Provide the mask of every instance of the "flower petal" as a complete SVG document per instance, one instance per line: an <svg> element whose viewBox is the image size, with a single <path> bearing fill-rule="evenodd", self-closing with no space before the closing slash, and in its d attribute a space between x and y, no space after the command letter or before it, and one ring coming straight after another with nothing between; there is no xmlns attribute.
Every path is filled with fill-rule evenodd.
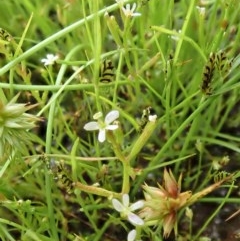
<svg viewBox="0 0 240 241"><path fill-rule="evenodd" d="M130 16L134 17L141 16L141 13L139 13L135 12L137 13L132 13L132 15Z"/></svg>
<svg viewBox="0 0 240 241"><path fill-rule="evenodd" d="M149 115L148 120L151 122L155 122L157 118L157 115Z"/></svg>
<svg viewBox="0 0 240 241"><path fill-rule="evenodd" d="M124 211L125 207L123 205L120 201L116 199L112 199L112 202L114 209L118 211L119 212L120 212Z"/></svg>
<svg viewBox="0 0 240 241"><path fill-rule="evenodd" d="M107 125L111 123L118 118L119 118L119 111L115 110L110 111L106 116L105 119L105 124Z"/></svg>
<svg viewBox="0 0 240 241"><path fill-rule="evenodd" d="M134 230L136 229L132 230L128 233L127 240L128 241L134 241L136 237L136 230Z"/></svg>
<svg viewBox="0 0 240 241"><path fill-rule="evenodd" d="M163 229L164 231L163 236L167 238L170 234L172 230L174 227L175 224L176 226L176 214L177 213L173 212L169 214L163 219Z"/></svg>
<svg viewBox="0 0 240 241"><path fill-rule="evenodd" d="M116 125L108 125L108 127L107 125L105 129L108 130L114 130L118 128L120 126Z"/></svg>
<svg viewBox="0 0 240 241"><path fill-rule="evenodd" d="M134 12L137 6L135 2L134 2L132 7L131 10L132 14ZM130 9L130 8L129 7L129 9Z"/></svg>
<svg viewBox="0 0 240 241"><path fill-rule="evenodd" d="M86 124L85 124L83 128L88 131L98 130L99 128L99 124L98 123L93 121L94 122L90 122Z"/></svg>
<svg viewBox="0 0 240 241"><path fill-rule="evenodd" d="M131 223L136 226L142 226L144 223L144 221L137 215L131 212L128 214L128 219L130 222Z"/></svg>
<svg viewBox="0 0 240 241"><path fill-rule="evenodd" d="M122 198L122 202L124 207L128 207L129 205L129 195L127 194L123 194Z"/></svg>
<svg viewBox="0 0 240 241"><path fill-rule="evenodd" d="M106 140L106 134L105 129L100 129L99 132L98 137L98 141L102 143L103 142Z"/></svg>
<svg viewBox="0 0 240 241"><path fill-rule="evenodd" d="M130 210L133 211L134 211L143 207L144 205L144 201L140 200L141 201L138 201L134 203L130 206Z"/></svg>

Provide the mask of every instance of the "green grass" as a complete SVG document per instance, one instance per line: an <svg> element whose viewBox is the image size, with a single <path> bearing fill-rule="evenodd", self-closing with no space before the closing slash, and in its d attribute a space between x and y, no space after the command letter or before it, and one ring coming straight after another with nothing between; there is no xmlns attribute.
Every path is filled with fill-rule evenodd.
<svg viewBox="0 0 240 241"><path fill-rule="evenodd" d="M193 213L192 219L186 217L183 206L178 212L177 229L179 235L176 240L201 240L205 235L206 230L211 230L211 222L220 214L223 206L239 207L240 201L237 191L239 184L240 162L239 107L240 95L239 48L240 34L238 30L240 6L237 0L180 1L166 0L137 0L137 11L142 16L126 17L114 0L48 0L35 1L0 1L0 55L0 112L1 140L7 132L2 132L5 118L15 119L4 115L1 109L19 92L17 103L29 103L38 105L27 112L41 118L31 130L23 129L29 132L30 142L16 129L8 135L0 161L0 239L4 241L86 240L127 240L127 235L134 227L113 208L111 198L120 199L123 193L129 193L131 203L144 199L142 184L158 187L158 183L162 184L164 168L171 169L175 177L182 175L182 191L202 192L208 187L222 180L231 173L235 176L218 190L225 190L224 195L216 191L194 201L203 208L211 204L215 205L212 213L206 214L203 223L196 225L197 213ZM89 132L84 129L85 124L93 120L94 113L102 112L104 117L112 110L119 110L118 129L107 133L107 140L101 144L98 140L98 132ZM168 240L162 236L164 224L160 218L155 226L147 225L137 228L138 239L155 241ZM113 61L114 76L107 81L102 81L99 72L105 59ZM142 131L140 126L147 118L142 112L151 105L157 116L156 122L149 121ZM45 66L41 61L48 54L59 55L58 60L53 65ZM19 139L19 147L11 143L13 136ZM205 15L201 14L197 7L205 7ZM221 160L227 156L231 159L227 164ZM220 165L220 170L213 170L216 162ZM214 69L211 75L211 61L214 61ZM184 222L190 222L187 231ZM210 59L211 53L215 54L216 58ZM130 4L134 1L123 1Z"/></svg>

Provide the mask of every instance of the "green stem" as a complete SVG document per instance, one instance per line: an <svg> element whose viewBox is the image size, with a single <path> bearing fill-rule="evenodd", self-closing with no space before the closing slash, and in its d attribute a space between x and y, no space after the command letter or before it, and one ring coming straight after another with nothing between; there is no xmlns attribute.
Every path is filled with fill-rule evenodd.
<svg viewBox="0 0 240 241"><path fill-rule="evenodd" d="M51 179L49 174L47 170L45 172L45 179L46 195L48 211L48 216L51 228L51 231L55 241L59 240L56 226L55 219L52 197L51 184ZM57 101L58 93L54 93L53 96L53 100L51 104L49 112L47 129L46 140L46 151L45 149L46 154L52 153L51 152L53 131L53 129L55 114L55 107L57 103ZM67 66L66 64L62 64L61 68L57 77L55 85L57 86L61 85L62 80ZM72 50L68 55L66 59L67 60L71 58L71 57L79 47L78 45L77 47ZM55 94L57 97L55 98L54 98Z"/></svg>
<svg viewBox="0 0 240 241"><path fill-rule="evenodd" d="M120 146L116 141L112 131L109 131L107 134L108 140L111 142L113 150L117 158L122 162L123 166L123 180L122 189L122 193L129 193L130 185L130 180L131 169L130 164L126 157L123 154L120 148Z"/></svg>
<svg viewBox="0 0 240 241"><path fill-rule="evenodd" d="M208 219L200 229L193 239L191 240L193 241L197 240L202 233L206 228L208 225L213 219L220 211L225 203L226 199L227 200L231 193L234 185L234 182L232 182L232 184L229 189L227 195L226 194L225 198L218 207Z"/></svg>
<svg viewBox="0 0 240 241"><path fill-rule="evenodd" d="M102 196L110 198L119 198L123 195L121 193L117 193L115 192L109 191L105 189L93 186L86 185L81 183L82 182L75 182L74 185L74 187L81 190L82 191L100 196Z"/></svg>
<svg viewBox="0 0 240 241"><path fill-rule="evenodd" d="M190 21L191 15L194 9L195 1L197 0L191 0L189 4L189 6L187 14L185 18L184 24L181 31L181 37L178 42L177 45L176 50L174 56L173 63L175 64L177 63L180 52L183 42L184 38L182 37L185 36L186 31L189 23ZM202 52L201 50L200 52Z"/></svg>
<svg viewBox="0 0 240 241"><path fill-rule="evenodd" d="M131 151L127 158L128 162L130 163L139 153L148 140L155 129L157 125L157 122L155 121L151 121L149 122L148 122L142 133L138 138L131 149Z"/></svg>

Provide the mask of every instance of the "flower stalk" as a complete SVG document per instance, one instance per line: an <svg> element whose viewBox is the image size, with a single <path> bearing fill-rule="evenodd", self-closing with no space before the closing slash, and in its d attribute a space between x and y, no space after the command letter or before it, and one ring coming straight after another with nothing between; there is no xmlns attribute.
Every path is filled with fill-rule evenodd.
<svg viewBox="0 0 240 241"><path fill-rule="evenodd" d="M156 120L151 120L153 121L149 121L145 127L142 133L138 138L134 144L127 158L128 161L130 162L137 156L140 151L144 146L152 134L155 129L157 125L157 124Z"/></svg>
<svg viewBox="0 0 240 241"><path fill-rule="evenodd" d="M108 132L107 135L109 141L111 142L113 150L117 158L122 162L123 168L123 180L122 189L122 193L127 193L129 192L130 184L129 175L130 177L130 172L131 168L129 162L123 154L120 148L120 144L115 141L115 138L112 132Z"/></svg>
<svg viewBox="0 0 240 241"><path fill-rule="evenodd" d="M93 186L83 184L80 182L74 182L73 186L78 189L87 193L93 194L104 197L110 198L110 199L114 197L115 198L120 198L122 194L106 190L106 189L101 188Z"/></svg>

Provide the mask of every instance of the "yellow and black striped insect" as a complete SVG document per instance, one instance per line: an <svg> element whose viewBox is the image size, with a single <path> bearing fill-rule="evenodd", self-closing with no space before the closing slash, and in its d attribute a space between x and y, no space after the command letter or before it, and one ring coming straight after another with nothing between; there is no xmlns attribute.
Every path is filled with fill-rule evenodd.
<svg viewBox="0 0 240 241"><path fill-rule="evenodd" d="M109 83L113 81L114 75L115 75L113 69L114 71L114 67L113 64L111 60L104 60L101 67L99 75L99 82L102 83Z"/></svg>
<svg viewBox="0 0 240 241"><path fill-rule="evenodd" d="M201 88L202 92L207 95L210 95L212 92L211 84L213 77L214 73L215 65L216 56L215 53L211 53L209 57L208 61L205 66L204 68L203 77Z"/></svg>
<svg viewBox="0 0 240 241"><path fill-rule="evenodd" d="M62 164L58 164L60 165L57 165L57 170L56 175L57 179L61 182L66 189L67 192L70 193L72 192L74 185L74 183L72 179L68 176L64 170L64 168Z"/></svg>
<svg viewBox="0 0 240 241"><path fill-rule="evenodd" d="M141 118L139 122L139 128L138 132L141 133L147 124L149 120L149 116L154 115L155 115L155 111L152 107L148 107L143 110Z"/></svg>
<svg viewBox="0 0 240 241"><path fill-rule="evenodd" d="M225 51L221 50L216 53L211 53L208 60L207 64L205 66L203 74L203 77L201 89L204 94L209 95L212 93L211 82L212 84L213 76L217 69L217 71L220 76L225 78L229 73L232 65L232 60L228 60L230 59L228 58Z"/></svg>
<svg viewBox="0 0 240 241"><path fill-rule="evenodd" d="M7 59L11 59L12 58L14 54L17 49L18 45L15 41L11 34L5 30L1 28L0 29L0 53L4 54Z"/></svg>
<svg viewBox="0 0 240 241"><path fill-rule="evenodd" d="M5 30L1 28L0 29L0 39L7 41L7 42L11 42L13 39L13 37Z"/></svg>
<svg viewBox="0 0 240 241"><path fill-rule="evenodd" d="M99 83L105 84L109 84L109 83L113 82L115 74L114 73L114 67L112 61L108 59L104 60L101 66L99 73ZM110 92L110 87L107 86L100 89L102 90L99 92L103 95L108 95Z"/></svg>
<svg viewBox="0 0 240 241"><path fill-rule="evenodd" d="M61 183L68 193L71 193L75 184L71 178L67 175L65 169L64 171L64 167L62 163L56 163L55 161L47 160L46 162L45 160L48 169L50 170L53 175L55 180L57 180Z"/></svg>
<svg viewBox="0 0 240 241"><path fill-rule="evenodd" d="M227 56L225 51L221 50L216 54L216 66L221 75L225 77L230 71L230 70L232 66L232 62Z"/></svg>

